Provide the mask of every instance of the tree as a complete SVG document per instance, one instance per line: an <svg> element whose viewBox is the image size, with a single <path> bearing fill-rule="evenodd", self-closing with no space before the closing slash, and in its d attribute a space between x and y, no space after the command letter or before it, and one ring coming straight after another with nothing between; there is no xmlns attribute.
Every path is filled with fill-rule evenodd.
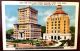
<svg viewBox="0 0 80 51"><path fill-rule="evenodd" d="M43 33L47 32L46 31L46 27L45 26L41 26L41 35L43 38Z"/></svg>
<svg viewBox="0 0 80 51"><path fill-rule="evenodd" d="M6 34L13 34L13 29L10 29L6 31Z"/></svg>
<svg viewBox="0 0 80 51"><path fill-rule="evenodd" d="M73 45L74 45L75 33L75 28L76 27L72 26L70 28L71 32L70 30L71 34L71 41L69 42L72 42L68 44Z"/></svg>
<svg viewBox="0 0 80 51"><path fill-rule="evenodd" d="M72 26L70 28L71 32L70 30L71 33L75 33L75 28L76 27Z"/></svg>
<svg viewBox="0 0 80 51"><path fill-rule="evenodd" d="M74 46L74 42L75 34L75 28L76 27L72 26L70 27L71 39L72 40L64 40L60 41L63 43L59 46L64 46L64 45L67 41L68 45L69 46Z"/></svg>
<svg viewBox="0 0 80 51"><path fill-rule="evenodd" d="M13 34L13 29L10 29L6 31L6 38L9 39L10 39L12 34Z"/></svg>
<svg viewBox="0 0 80 51"><path fill-rule="evenodd" d="M72 26L70 28L71 32L70 30L72 38L74 38L75 34L75 28L76 27Z"/></svg>

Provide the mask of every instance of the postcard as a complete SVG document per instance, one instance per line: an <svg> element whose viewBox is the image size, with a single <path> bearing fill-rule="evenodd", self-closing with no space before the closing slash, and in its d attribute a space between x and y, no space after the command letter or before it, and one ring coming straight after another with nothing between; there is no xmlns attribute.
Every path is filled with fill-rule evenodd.
<svg viewBox="0 0 80 51"><path fill-rule="evenodd" d="M59 2L43 1L4 1L0 2L2 3L2 29L3 35L2 33L3 37L3 50L68 50L77 49L77 45L78 31L78 18L79 6L79 2Z"/></svg>

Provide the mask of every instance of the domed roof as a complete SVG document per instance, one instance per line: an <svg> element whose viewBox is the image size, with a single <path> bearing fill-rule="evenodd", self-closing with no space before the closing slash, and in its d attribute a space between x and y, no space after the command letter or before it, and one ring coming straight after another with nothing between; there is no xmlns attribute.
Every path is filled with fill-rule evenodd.
<svg viewBox="0 0 80 51"><path fill-rule="evenodd" d="M58 5L57 8L53 14L68 14L66 13L62 10L62 6L60 5Z"/></svg>

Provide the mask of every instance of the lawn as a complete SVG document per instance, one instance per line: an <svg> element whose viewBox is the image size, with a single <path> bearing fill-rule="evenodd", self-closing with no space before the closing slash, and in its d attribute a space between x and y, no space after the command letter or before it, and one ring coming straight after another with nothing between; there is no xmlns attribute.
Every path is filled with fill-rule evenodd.
<svg viewBox="0 0 80 51"><path fill-rule="evenodd" d="M39 40L12 40L14 41L10 40L12 41L6 41L8 42L17 43L21 43L26 44L27 43L38 46L50 46L54 44L55 44L53 40L52 42L54 43L49 42L51 43L47 43L47 41Z"/></svg>

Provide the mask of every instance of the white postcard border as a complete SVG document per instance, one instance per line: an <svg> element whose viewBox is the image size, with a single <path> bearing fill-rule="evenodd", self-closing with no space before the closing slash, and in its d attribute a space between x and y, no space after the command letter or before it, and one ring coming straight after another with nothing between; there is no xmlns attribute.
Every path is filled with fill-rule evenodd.
<svg viewBox="0 0 80 51"><path fill-rule="evenodd" d="M3 1L1 3L2 4L2 32L3 34L2 34L2 37L3 37L3 48L4 50L16 50L15 48L6 48L5 5L33 5L31 3L41 3L42 2L42 3L48 3L46 0L45 2L42 2L42 1L39 2L39 1ZM50 2L50 3L54 3L55 5L59 5L60 4L60 5L75 5L76 6L76 12L75 12L75 45L74 45L74 48L64 48L64 49L37 49L37 50L71 50L71 49L77 49L77 37L78 37L78 13L79 13L79 2ZM20 50L25 50L25 49L20 49ZM31 50L31 49L26 49L26 50ZM36 49L33 49L33 50L36 50ZM45 6L47 6L46 4ZM39 5L39 4L36 4ZM29 2L30 2L30 3ZM35 5L35 4L34 4ZM44 4L43 4L44 5Z"/></svg>

